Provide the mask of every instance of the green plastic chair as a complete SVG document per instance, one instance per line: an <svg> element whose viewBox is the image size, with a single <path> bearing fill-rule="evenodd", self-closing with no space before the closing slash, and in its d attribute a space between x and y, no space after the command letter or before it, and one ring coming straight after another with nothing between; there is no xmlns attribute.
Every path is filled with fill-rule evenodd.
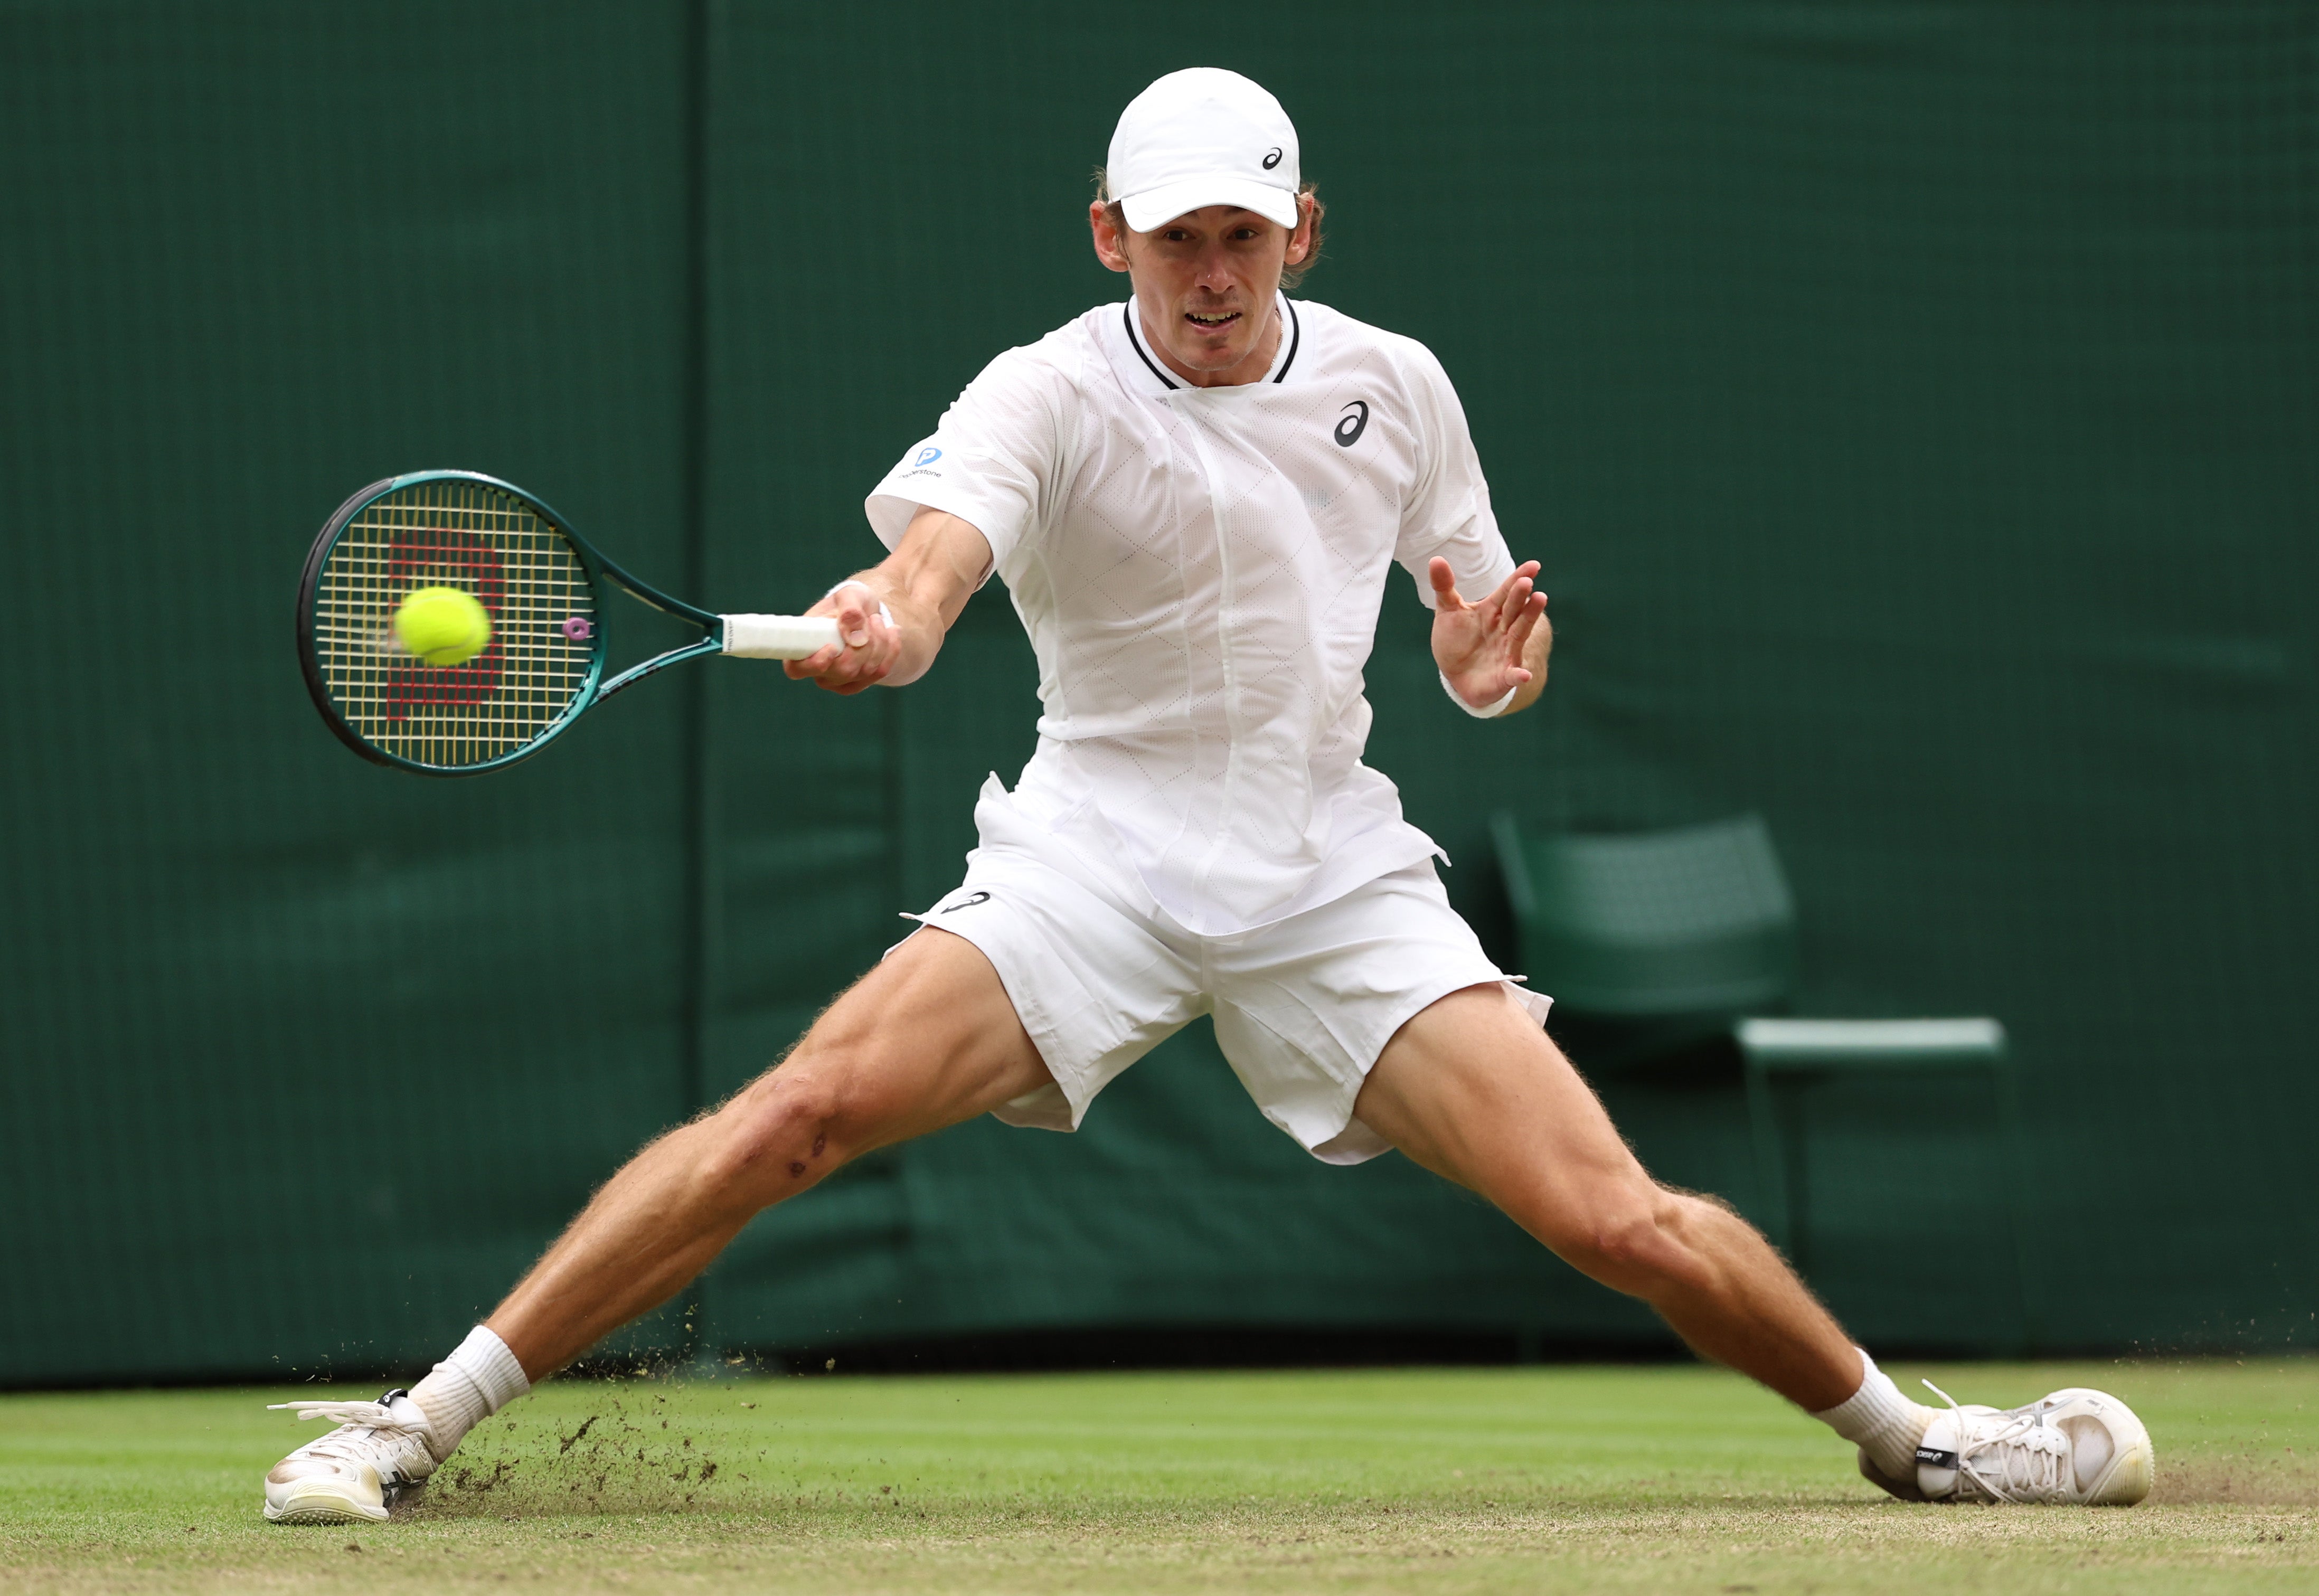
<svg viewBox="0 0 2319 1596"><path fill-rule="evenodd" d="M1628 1061L1670 1052L1710 1036L1728 1035L1742 1060L1765 1231L1804 1271L1809 1267L1809 1219L1799 1096L1814 1083L1838 1077L1875 1078L1908 1073L1961 1072L1987 1079L2005 1152L2026 1192L2028 1166L2015 1076L2003 1026L1993 1018L1856 1020L1751 1016L1747 1011L1783 1008L1797 982L1797 918L1794 901L1764 821L1752 815L1695 827L1633 835L1525 833L1510 814L1497 814L1492 829L1530 984L1576 1015L1625 1028ZM2025 1348L2035 1339L2035 1316L2024 1223L2008 1207Z"/></svg>

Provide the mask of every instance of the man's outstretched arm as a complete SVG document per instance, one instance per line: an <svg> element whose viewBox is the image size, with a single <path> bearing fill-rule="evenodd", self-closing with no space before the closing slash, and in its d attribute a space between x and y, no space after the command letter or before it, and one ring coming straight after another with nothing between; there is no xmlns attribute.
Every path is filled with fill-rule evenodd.
<svg viewBox="0 0 2319 1596"><path fill-rule="evenodd" d="M1436 555L1428 566L1437 609L1430 639L1436 663L1452 693L1474 709L1484 709L1512 690L1514 698L1503 713L1516 713L1534 702L1545 688L1553 629L1545 618L1547 597L1533 589L1539 564L1534 561L1523 564L1484 599L1470 603L1458 594L1449 561Z"/></svg>
<svg viewBox="0 0 2319 1596"><path fill-rule="evenodd" d="M949 627L988 573L992 559L989 543L975 526L947 511L921 507L889 558L844 582L805 613L838 620L841 643L784 666L791 679L814 681L826 690L848 696L880 683L899 687L919 679L931 667Z"/></svg>

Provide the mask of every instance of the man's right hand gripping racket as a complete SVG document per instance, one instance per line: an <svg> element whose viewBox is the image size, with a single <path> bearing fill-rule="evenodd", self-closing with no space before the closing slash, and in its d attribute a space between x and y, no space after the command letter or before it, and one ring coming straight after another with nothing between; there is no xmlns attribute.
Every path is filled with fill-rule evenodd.
<svg viewBox="0 0 2319 1596"><path fill-rule="evenodd" d="M836 621L821 618L714 614L662 593L628 574L574 534L562 517L520 488L477 473L444 470L411 473L371 484L348 499L324 526L306 561L296 617L301 665L314 704L336 735L366 760L433 776L467 775L505 767L535 753L591 708L639 679L681 661L714 654L780 660L802 659L839 642ZM651 608L698 625L707 635L605 679L609 636L600 588L608 580Z"/></svg>

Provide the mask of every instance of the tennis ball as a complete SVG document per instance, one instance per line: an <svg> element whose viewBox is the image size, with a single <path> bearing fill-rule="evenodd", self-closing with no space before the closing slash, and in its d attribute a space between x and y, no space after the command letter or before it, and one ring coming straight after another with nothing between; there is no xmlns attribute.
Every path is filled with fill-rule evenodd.
<svg viewBox="0 0 2319 1596"><path fill-rule="evenodd" d="M483 652L492 638L491 620L483 605L468 592L444 585L416 589L402 600L393 617L394 632L406 650L430 666L446 667L463 663Z"/></svg>

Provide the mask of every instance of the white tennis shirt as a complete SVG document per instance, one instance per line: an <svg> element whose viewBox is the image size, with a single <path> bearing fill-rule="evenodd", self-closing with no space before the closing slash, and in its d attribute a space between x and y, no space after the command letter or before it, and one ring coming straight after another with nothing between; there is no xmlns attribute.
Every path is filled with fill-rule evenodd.
<svg viewBox="0 0 2319 1596"><path fill-rule="evenodd" d="M1138 906L1154 905L1194 933L1225 936L1301 912L1439 851L1402 816L1396 789L1360 760L1371 720L1363 678L1391 565L1406 567L1429 607L1428 559L1447 557L1466 598L1484 595L1513 571L1457 397L1438 360L1418 341L1282 296L1283 337L1273 369L1258 383L1202 389L1181 383L1150 353L1131 305L1107 304L992 361L867 499L871 525L890 549L919 505L952 512L982 531L1037 654L1042 707L1038 749L1011 796L993 780L976 812L984 843L1056 853Z"/></svg>

